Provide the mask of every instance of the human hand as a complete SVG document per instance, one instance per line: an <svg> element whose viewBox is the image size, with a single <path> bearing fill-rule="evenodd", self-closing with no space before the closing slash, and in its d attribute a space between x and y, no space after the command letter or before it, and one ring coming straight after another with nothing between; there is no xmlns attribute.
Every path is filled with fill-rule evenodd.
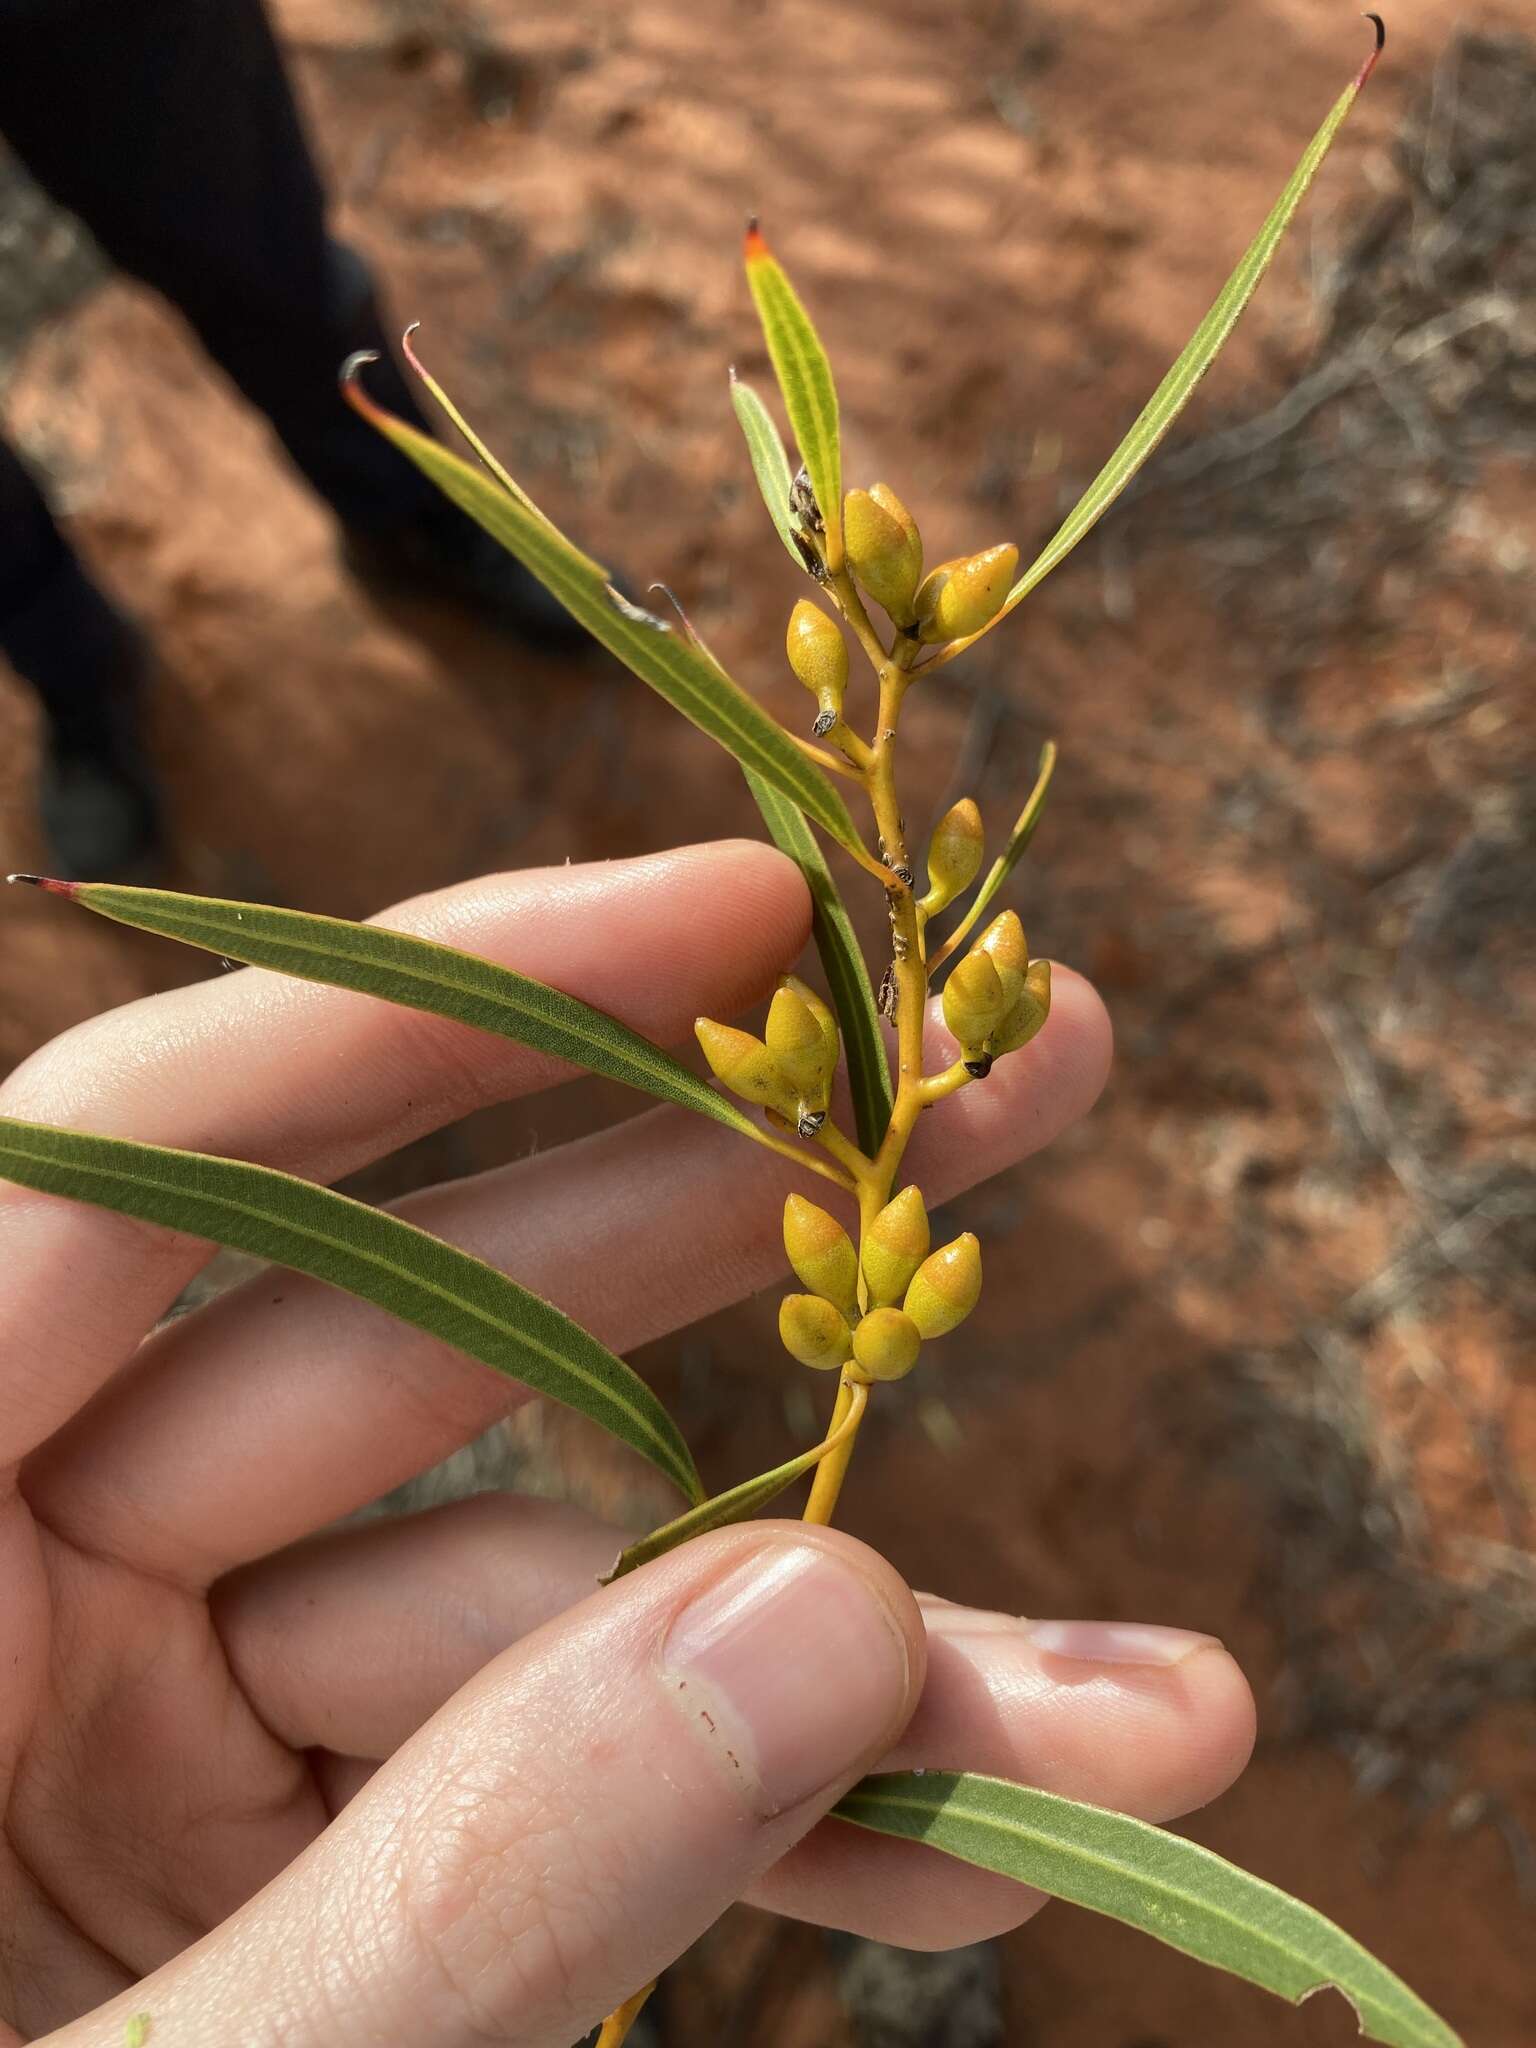
<svg viewBox="0 0 1536 2048"><path fill-rule="evenodd" d="M157 2044L369 2048L380 2039L562 2048L684 1948L737 1896L917 1948L976 1940L1025 1918L1039 1900L988 1874L820 1818L868 1768L943 1765L991 1772L1158 1819L1203 1803L1242 1767L1253 1731L1247 1687L1219 1645L1175 1631L1020 1622L912 1596L882 1559L839 1532L761 1522L699 1540L597 1593L620 1537L566 1506L489 1495L400 1521L328 1527L485 1428L523 1397L492 1373L362 1304L296 1276L267 1274L147 1338L209 1248L118 1216L0 1185L0 2044L59 2028L59 2048L119 2048L129 2013L150 2012ZM224 1153L330 1181L480 1105L543 1087L565 1073L539 1054L432 1018L254 970L139 1003L66 1033L0 1087L4 1114ZM404 1214L512 1272L621 1352L719 1307L780 1272L779 1211L794 1174L705 1120L661 1108L584 1140L400 1203ZM766 992L806 941L809 905L794 867L763 846L736 844L474 882L384 914L389 924L506 961L675 1043L699 1011L727 1018ZM1108 1066L1108 1025L1089 987L1063 970L1040 1038L922 1120L913 1169L936 1200L1040 1147L1091 1104Z"/></svg>

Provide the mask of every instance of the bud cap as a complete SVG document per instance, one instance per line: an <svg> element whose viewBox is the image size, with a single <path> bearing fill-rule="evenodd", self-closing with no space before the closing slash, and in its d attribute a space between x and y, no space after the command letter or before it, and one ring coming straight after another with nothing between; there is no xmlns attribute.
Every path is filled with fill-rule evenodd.
<svg viewBox="0 0 1536 2048"><path fill-rule="evenodd" d="M798 599L791 613L786 635L786 650L790 666L798 679L815 697L822 712L840 716L849 672L849 651L841 631L831 618L808 598Z"/></svg>
<svg viewBox="0 0 1536 2048"><path fill-rule="evenodd" d="M783 1220L783 1242L793 1272L811 1293L825 1298L846 1316L856 1312L858 1261L852 1239L839 1222L828 1212L797 1193L786 1198Z"/></svg>
<svg viewBox="0 0 1536 2048"><path fill-rule="evenodd" d="M862 1253L863 1269L872 1305L881 1306L899 1301L930 1247L930 1226L921 1194L916 1185L909 1185L880 1211L864 1234Z"/></svg>
<svg viewBox="0 0 1536 2048"><path fill-rule="evenodd" d="M967 1233L929 1255L916 1272L904 1298L904 1310L924 1338L938 1337L957 1327L970 1313L980 1295L982 1273L978 1239L971 1233Z"/></svg>

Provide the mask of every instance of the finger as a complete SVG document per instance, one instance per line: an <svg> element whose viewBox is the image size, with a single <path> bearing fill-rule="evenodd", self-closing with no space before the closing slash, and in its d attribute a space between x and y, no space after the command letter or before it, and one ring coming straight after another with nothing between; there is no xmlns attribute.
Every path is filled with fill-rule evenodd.
<svg viewBox="0 0 1536 2048"><path fill-rule="evenodd" d="M0 1114L254 1160L328 1182L475 1108L544 1086L572 1070L504 1039L354 994L252 970L145 1000L75 1028L26 1062L0 1088ZM493 877L396 906L380 921L506 963L608 1010L655 1040L676 1042L702 1008L731 1014L764 993L805 943L809 905L799 871L769 847L729 841L638 859ZM117 1367L209 1256L209 1246L114 1215L0 1184L0 1267L7 1279L0 1338L6 1369L0 1408L0 1469L43 1441Z"/></svg>
<svg viewBox="0 0 1536 2048"><path fill-rule="evenodd" d="M502 1379L417 1330L313 1281L263 1278L158 1334L134 1366L29 1469L29 1494L42 1514L82 1546L201 1585L380 1496L486 1428L519 1397ZM782 1204L795 1172L716 1125L678 1111L662 1111L474 1179L431 1190L400 1205L401 1213L514 1275L622 1353L771 1283L783 1271ZM1062 969L1048 1026L1031 1045L923 1117L909 1166L934 1201L1001 1169L1045 1143L1090 1106L1107 1073L1110 1030L1090 985ZM836 1191L800 1178L821 1199L838 1202Z"/></svg>
<svg viewBox="0 0 1536 2048"><path fill-rule="evenodd" d="M1255 1726L1252 1695L1235 1661L1214 1637L1146 1625L1022 1620L923 1600L929 1647L929 1674L920 1708L880 1770L966 1768L1153 1821L1166 1821L1205 1805L1229 1787L1251 1755ZM838 1822L825 1822L798 1845L750 1894L754 1903L897 1946L937 1950L994 1938L1032 1916L1047 1901L1039 1892L917 1844L888 1840Z"/></svg>
<svg viewBox="0 0 1536 2048"><path fill-rule="evenodd" d="M767 1524L700 1540L585 1602L493 1662L383 1768L301 1860L214 1934L120 2000L58 2037L62 2048L119 2048L127 2009L152 2011L156 2032L218 2048L249 2041L253 2019L279 2019L286 2048L369 2048L384 2039L434 2048L476 2048L489 2038L520 2048L564 2048L701 1934L892 1741L913 1708L923 1675L924 1635L912 1598L881 1559L837 1532Z"/></svg>
<svg viewBox="0 0 1536 2048"><path fill-rule="evenodd" d="M293 1747L338 1749L349 1758L384 1759L499 1650L587 1593L622 1541L613 1529L560 1504L486 1496L412 1518L326 1536L234 1578L218 1590L214 1609L233 1669L264 1722ZM1158 1821L1189 1811L1217 1796L1241 1770L1253 1743L1253 1700L1237 1667L1214 1638L1171 1628L1021 1620L920 1598L929 1644L924 1694L906 1731L879 1769L967 1768ZM940 1855L833 1824L816 1829L756 1888L757 1903L905 1947L938 1948L984 1939L1018 1923L1041 1904L1038 1894ZM347 1764L346 1791L363 1781L368 1765Z"/></svg>

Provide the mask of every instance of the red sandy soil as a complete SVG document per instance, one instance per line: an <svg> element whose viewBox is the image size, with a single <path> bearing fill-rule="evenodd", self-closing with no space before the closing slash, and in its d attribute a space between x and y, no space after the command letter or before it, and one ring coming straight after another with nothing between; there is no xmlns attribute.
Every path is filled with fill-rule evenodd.
<svg viewBox="0 0 1536 2048"><path fill-rule="evenodd" d="M1522 727L1517 654L1531 627L1518 537L1536 505L1529 464L1508 460L1467 492L1455 550L1414 569L1362 631L1338 630L1280 677L1264 638L1204 580L1193 551L1098 542L914 711L914 821L970 787L997 832L1013 814L1045 733L1062 740L1060 784L1017 894L1035 944L1094 971L1118 1022L1120 1070L1102 1109L1048 1159L955 1207L994 1251L974 1338L875 1420L850 1482L846 1520L925 1584L1013 1612L1151 1616L1224 1634L1256 1682L1264 1731L1253 1769L1192 1831L1341 1919L1484 2048L1534 2040L1531 1680L1528 1496L1536 1402L1511 1303L1468 1252L1350 1322L1350 1298L1466 1220L1452 1190L1529 1138L1528 971L1493 931L1479 976L1427 967L1387 1005L1414 905L1389 885L1448 862L1474 826L1507 840ZM742 217L761 212L839 362L849 478L887 477L919 513L932 560L1011 535L1026 546L1103 457L1185 339L1369 36L1336 0L852 6L845 0L439 5L285 0L277 7L347 232L374 258L433 366L530 488L598 555L671 582L716 650L788 718L802 708L777 652L795 575L768 531L728 414L725 366L767 379L735 253ZM354 915L492 866L589 859L757 827L734 771L636 683L527 657L437 619L385 619L338 572L328 524L157 302L114 281L36 335L8 392L8 423L53 474L86 551L152 630L165 662L157 741L172 799L179 885ZM1296 2014L1123 1931L1059 1907L1004 1946L1009 2041L1076 2048L1349 2042L1352 2020L1327 1998ZM1311 273L1393 185L1390 141L1461 20L1450 0L1412 0L1300 227L1192 416L1194 432L1273 403L1315 342ZM7 900L0 960L0 1070L79 1017L207 971L206 961L28 896ZM644 1359L713 1475L783 1456L809 1419L775 1359L768 1299L660 1346ZM668 2039L714 2041L745 1957L778 1939L785 1991L731 2039L840 2048L853 2040L816 1944L743 1917L682 1969ZM419 1148L381 1191L564 1134L613 1104L571 1089ZM32 711L0 677L0 866L34 866ZM1478 687L1440 701L1452 664Z"/></svg>

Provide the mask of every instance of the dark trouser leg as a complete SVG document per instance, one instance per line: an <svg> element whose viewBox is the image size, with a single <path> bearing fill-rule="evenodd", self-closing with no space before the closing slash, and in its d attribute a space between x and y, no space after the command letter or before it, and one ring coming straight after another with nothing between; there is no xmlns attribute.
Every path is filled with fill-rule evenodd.
<svg viewBox="0 0 1536 2048"><path fill-rule="evenodd" d="M0 650L37 693L55 737L69 747L89 746L103 729L103 707L108 699L124 700L136 690L141 660L138 636L90 580L76 556L60 536L36 482L9 447L0 440Z"/></svg>
<svg viewBox="0 0 1536 2048"><path fill-rule="evenodd" d="M261 0L0 0L0 131L48 193L85 222L113 263L160 291L186 315L208 352L270 421L296 465L349 525L379 529L410 520L429 501L430 486L340 402L335 388L338 365L353 349L386 347L370 281L362 262L326 234L324 197ZM390 409L421 419L404 379L387 354L370 375L370 387Z"/></svg>

